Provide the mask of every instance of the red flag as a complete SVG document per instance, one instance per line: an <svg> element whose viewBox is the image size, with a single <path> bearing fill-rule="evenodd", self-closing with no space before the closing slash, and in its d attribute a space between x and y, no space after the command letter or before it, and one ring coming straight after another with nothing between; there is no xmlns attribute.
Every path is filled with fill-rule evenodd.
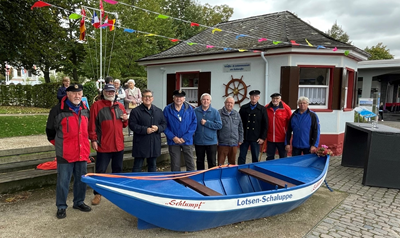
<svg viewBox="0 0 400 238"><path fill-rule="evenodd" d="M103 4L102 0L100 0L100 8L99 6L101 13L101 18L105 17L104 16L104 11Z"/></svg>
<svg viewBox="0 0 400 238"><path fill-rule="evenodd" d="M32 5L31 10L33 10L33 8L37 7L37 8L49 6L51 5L47 3L42 1L38 1L36 2L35 2L33 6Z"/></svg>
<svg viewBox="0 0 400 238"><path fill-rule="evenodd" d="M79 39L82 40L86 39L85 38L85 30L86 32L85 21L86 13L84 9L82 8L81 12L82 18L80 22L80 35Z"/></svg>
<svg viewBox="0 0 400 238"><path fill-rule="evenodd" d="M108 23L112 25L109 26L109 30L111 31L115 29L114 27L115 23L115 19L110 19L112 20L108 20Z"/></svg>
<svg viewBox="0 0 400 238"><path fill-rule="evenodd" d="M178 42L180 40L178 39L172 39L169 41L174 42Z"/></svg>
<svg viewBox="0 0 400 238"><path fill-rule="evenodd" d="M195 26L199 27L199 24L197 23L191 22L191 26L190 24L191 27Z"/></svg>
<svg viewBox="0 0 400 238"><path fill-rule="evenodd" d="M294 40L292 40L290 41L292 45L298 46L299 44L295 42L297 41Z"/></svg>

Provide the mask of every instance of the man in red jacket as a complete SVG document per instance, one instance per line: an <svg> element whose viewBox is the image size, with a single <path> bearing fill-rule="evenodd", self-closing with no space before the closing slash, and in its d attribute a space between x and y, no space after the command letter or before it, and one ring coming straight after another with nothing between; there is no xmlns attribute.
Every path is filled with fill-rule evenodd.
<svg viewBox="0 0 400 238"><path fill-rule="evenodd" d="M281 158L287 157L287 153L285 149L285 137L289 121L292 114L290 107L281 100L281 93L273 93L271 96L271 102L265 106L267 111L268 119L268 131L266 143L267 143L267 156L266 160L274 160L276 150L278 150L279 156Z"/></svg>
<svg viewBox="0 0 400 238"><path fill-rule="evenodd" d="M52 108L48 117L46 128L47 139L54 145L56 150L57 168L56 205L58 209L56 214L57 218L61 219L66 217L66 210L67 206L66 202L69 190L69 186L72 174L74 177L73 193L74 191L73 208L85 212L91 211L91 208L84 203L86 192L86 184L81 181L81 176L87 174L87 160L90 154L90 149L88 137L88 129L89 111L82 101L83 89L82 85L76 84L72 84L66 90L67 95L62 98L59 104Z"/></svg>
<svg viewBox="0 0 400 238"><path fill-rule="evenodd" d="M122 171L124 148L124 138L122 129L128 126L128 116L123 105L115 100L115 94L116 90L113 84L106 84L103 90L102 99L93 104L90 111L89 136L91 143L93 149L97 151L96 166L96 173L105 173L110 162L112 159L111 169L112 167L112 173L121 173ZM94 191L94 197L92 201L92 205L99 205L102 196L96 191Z"/></svg>

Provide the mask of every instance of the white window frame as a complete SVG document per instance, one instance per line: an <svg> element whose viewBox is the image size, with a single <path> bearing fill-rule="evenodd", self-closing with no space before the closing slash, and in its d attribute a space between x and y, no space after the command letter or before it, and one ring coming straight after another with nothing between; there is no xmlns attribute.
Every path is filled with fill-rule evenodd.
<svg viewBox="0 0 400 238"><path fill-rule="evenodd" d="M299 83L298 96L298 97L305 96L309 98L310 100L309 108L312 109L328 109L329 99L330 92L330 88L331 72L332 69L329 67L323 68L325 67L318 67L321 68L326 69L328 70L326 80L326 85L300 85ZM305 89L307 88L312 89L323 88L326 90L325 101L325 105L312 105L309 95L301 95L300 93L301 89ZM303 68L312 68L310 67L300 67Z"/></svg>
<svg viewBox="0 0 400 238"><path fill-rule="evenodd" d="M180 74L180 89L186 92L186 94L185 101L196 107L199 105L199 102L196 103L197 100L198 102L198 86L196 87L183 87L183 76L186 74L184 73ZM194 97L190 97L188 96L192 94L192 92L196 92L193 94L197 95ZM196 74L196 73L186 73L187 74ZM197 74L199 75L199 73L197 73Z"/></svg>

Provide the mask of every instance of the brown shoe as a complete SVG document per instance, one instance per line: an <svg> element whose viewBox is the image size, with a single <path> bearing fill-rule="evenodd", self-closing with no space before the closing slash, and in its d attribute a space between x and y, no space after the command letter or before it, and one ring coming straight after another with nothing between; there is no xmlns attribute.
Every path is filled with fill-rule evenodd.
<svg viewBox="0 0 400 238"><path fill-rule="evenodd" d="M94 205L98 205L100 203L101 199L101 195L100 194L96 194L94 198L93 198L91 202L93 206Z"/></svg>

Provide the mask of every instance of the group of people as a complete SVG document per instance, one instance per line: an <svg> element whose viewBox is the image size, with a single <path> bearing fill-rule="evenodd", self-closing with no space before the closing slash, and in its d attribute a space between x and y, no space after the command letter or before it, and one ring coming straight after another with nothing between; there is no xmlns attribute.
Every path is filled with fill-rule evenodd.
<svg viewBox="0 0 400 238"><path fill-rule="evenodd" d="M48 139L56 148L58 178L56 194L57 218L65 218L67 206L66 202L71 176L74 175L74 191L73 208L85 212L91 211L91 207L85 204L86 185L79 178L86 173L86 165L90 152L90 145L97 153L95 169L97 173L105 173L110 162L113 174L122 172L124 149L124 141L123 128L128 127L133 134L132 156L134 159L133 172L140 172L146 158L149 172L157 172L156 161L161 154L161 133L165 134L167 141L171 163L171 171L181 171L181 152L188 171L205 169L205 158L209 168L224 164L227 157L229 164L236 164L237 147L241 147L237 164L244 164L249 147L252 155L252 162L259 162L260 146L266 150L268 160L273 160L277 149L280 158L286 157L292 146L292 155L308 154L319 145L319 121L317 115L308 108L309 99L301 96L298 101L298 109L292 113L290 107L283 102L279 93L271 94L271 102L264 107L258 103L261 91L255 90L250 92L250 102L242 106L239 111L234 110L235 99L230 96L226 97L222 108L218 110L211 106L212 96L207 93L201 94L199 106L195 108L185 101L185 91L175 90L172 96L174 101L162 110L153 104L153 92L147 89L142 92L136 88L133 80L128 80L128 89L121 91L121 82L106 76L106 83L102 91L101 99L95 102L90 109L82 102L83 89L82 85L66 83L64 91L66 95L60 98L60 103L53 107L48 118L46 129ZM95 190L91 205L99 205L102 196ZM193 148L197 158L195 167L193 155Z"/></svg>

